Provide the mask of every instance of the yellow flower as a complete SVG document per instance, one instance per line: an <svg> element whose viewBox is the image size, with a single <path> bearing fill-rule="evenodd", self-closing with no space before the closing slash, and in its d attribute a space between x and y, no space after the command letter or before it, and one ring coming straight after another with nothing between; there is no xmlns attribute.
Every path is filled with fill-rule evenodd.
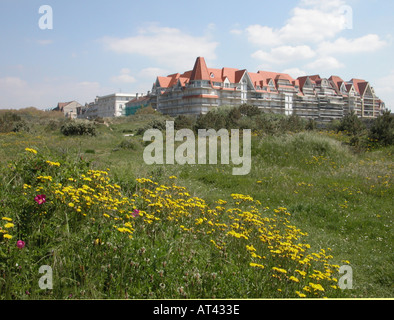
<svg viewBox="0 0 394 320"><path fill-rule="evenodd" d="M11 222L12 220L12 219L7 217L3 217L2 220L3 220Z"/></svg>
<svg viewBox="0 0 394 320"><path fill-rule="evenodd" d="M12 239L12 236L8 234L4 234L3 237L7 239Z"/></svg>
<svg viewBox="0 0 394 320"><path fill-rule="evenodd" d="M311 287L315 290L321 291L325 291L323 287L319 284L309 283L310 287Z"/></svg>
<svg viewBox="0 0 394 320"><path fill-rule="evenodd" d="M69 203L68 204L69 207L74 207L74 203L71 202Z"/></svg>
<svg viewBox="0 0 394 320"><path fill-rule="evenodd" d="M289 279L295 282L299 282L299 279L293 276L292 275Z"/></svg>
<svg viewBox="0 0 394 320"><path fill-rule="evenodd" d="M37 154L37 151L35 149L29 148L25 148L25 151L32 152L30 153Z"/></svg>
<svg viewBox="0 0 394 320"><path fill-rule="evenodd" d="M275 267L273 267L272 270L282 273L287 273L287 271L283 269Z"/></svg>
<svg viewBox="0 0 394 320"><path fill-rule="evenodd" d="M306 297L306 295L298 291L296 291L296 293L299 297L303 298L301 297Z"/></svg>
<svg viewBox="0 0 394 320"><path fill-rule="evenodd" d="M60 165L60 163L58 162L53 162L49 160L48 160L45 162L52 166L55 166L59 167Z"/></svg>
<svg viewBox="0 0 394 320"><path fill-rule="evenodd" d="M246 245L246 249L253 252L253 251L257 251L256 250L253 245L249 246L250 245Z"/></svg>
<svg viewBox="0 0 394 320"><path fill-rule="evenodd" d="M255 263L252 263L251 261L250 266L253 267L257 267L263 269L265 268L264 265L259 264Z"/></svg>
<svg viewBox="0 0 394 320"><path fill-rule="evenodd" d="M12 223L8 223L3 226L6 228L13 228L14 226L14 224Z"/></svg>

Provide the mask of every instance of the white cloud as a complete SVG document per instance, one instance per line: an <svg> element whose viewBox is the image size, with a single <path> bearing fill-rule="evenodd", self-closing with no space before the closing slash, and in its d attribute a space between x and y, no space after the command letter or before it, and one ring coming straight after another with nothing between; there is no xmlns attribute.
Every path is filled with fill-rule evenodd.
<svg viewBox="0 0 394 320"><path fill-rule="evenodd" d="M344 25L346 17L342 11L344 5L343 1L323 1L308 0L300 2L301 6L295 7L292 11L292 16L288 19L283 27L275 29L270 27L256 24L246 28L247 39L253 44L261 46L277 46L283 44L287 45L291 44L295 45L309 43L317 43L326 39L335 37L340 31L344 29Z"/></svg>
<svg viewBox="0 0 394 320"><path fill-rule="evenodd" d="M131 75L130 74L130 69L126 68L124 68L120 70L120 74L116 76L111 77L111 81L115 83L133 83L137 81L137 79Z"/></svg>
<svg viewBox="0 0 394 320"><path fill-rule="evenodd" d="M324 57L320 57L314 61L309 63L305 66L308 69L313 73L317 73L323 71L329 71L333 69L343 68L344 64L340 62L335 58L330 56L322 56Z"/></svg>
<svg viewBox="0 0 394 320"><path fill-rule="evenodd" d="M299 77L307 75L307 73L303 70L300 69L296 67L292 68L288 68L283 70L282 73L284 73L288 74L295 79L297 79Z"/></svg>
<svg viewBox="0 0 394 320"><path fill-rule="evenodd" d="M165 65L180 71L191 68L197 56L203 56L208 60L212 60L216 58L215 51L218 45L218 43L211 40L209 36L202 36L198 37L187 34L176 28L160 27L153 25L140 29L138 35L125 38L104 37L100 40L108 50L118 53L131 54L136 54L151 58L157 62ZM208 29L213 26L209 25Z"/></svg>
<svg viewBox="0 0 394 320"><path fill-rule="evenodd" d="M153 81L155 81L157 76L166 76L169 72L166 70L161 68L153 67L148 67L150 68L145 68L140 71L139 74L140 77L149 79Z"/></svg>
<svg viewBox="0 0 394 320"><path fill-rule="evenodd" d="M346 66L335 54L356 54L366 52L375 52L385 47L388 43L376 34L367 34L354 39L348 39L339 35L345 29L351 29L353 24L353 9L342 0L323 1L319 0L300 0L298 4L291 12L290 18L280 27L276 28L257 24L251 25L244 29L248 42L260 48L251 54L251 57L260 61L260 67L270 68L279 65L283 68L291 68L291 64L296 61L309 60L301 69L314 72L342 68ZM230 33L239 34L239 27Z"/></svg>
<svg viewBox="0 0 394 320"><path fill-rule="evenodd" d="M371 85L374 87L375 93L377 96L385 102L386 108L389 108L393 113L394 111L394 88L392 85L394 82L394 69L392 69L389 73L380 78L375 80L376 81L371 81Z"/></svg>
<svg viewBox="0 0 394 320"><path fill-rule="evenodd" d="M387 45L387 41L381 40L379 36L375 34L370 34L354 39L348 39L341 37L332 42L325 41L319 44L318 51L325 54L342 53L349 53L372 52L376 51Z"/></svg>
<svg viewBox="0 0 394 320"><path fill-rule="evenodd" d="M259 50L252 54L252 57L260 60L264 63L280 64L283 63L300 60L313 58L316 54L309 46L304 45L300 46L282 46L271 49L269 53L262 50Z"/></svg>
<svg viewBox="0 0 394 320"><path fill-rule="evenodd" d="M114 88L103 87L100 83L93 81L75 81L75 79L67 79L59 78L47 79L43 81L36 81L33 83L29 83L23 79L18 77L5 77L0 79L0 108L21 108L33 106L40 108L51 108L56 106L58 102L62 102L75 100L82 104L93 101L96 95L103 95L115 92Z"/></svg>
<svg viewBox="0 0 394 320"><path fill-rule="evenodd" d="M280 39L280 35L278 31L273 29L273 28L256 24L250 26L246 28L246 34L249 42L256 45L261 46L274 46L279 45L283 42Z"/></svg>

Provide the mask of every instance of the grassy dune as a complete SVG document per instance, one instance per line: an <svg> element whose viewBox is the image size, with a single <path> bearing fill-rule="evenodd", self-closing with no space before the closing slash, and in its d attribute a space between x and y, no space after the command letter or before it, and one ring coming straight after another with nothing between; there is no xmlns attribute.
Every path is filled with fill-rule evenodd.
<svg viewBox="0 0 394 320"><path fill-rule="evenodd" d="M393 297L393 227L392 146L358 153L342 142L342 136L328 132L306 131L276 135L256 135L252 137L252 170L247 176L235 176L231 174L232 165L145 165L142 156L144 145L141 135L126 136L161 116L141 115L127 118L112 119L97 125L97 136L65 136L60 133L61 118L31 123L30 132L0 133L1 186L0 196L0 297L4 299L131 298L245 298L355 297L360 298ZM340 265L351 265L353 272L353 289L345 290L338 289L339 270ZM38 282L42 275L38 272L40 265L50 265L53 271L53 289L39 289ZM36 194L44 194L47 200L41 204L34 200ZM24 248L16 247L17 240L24 240Z"/></svg>

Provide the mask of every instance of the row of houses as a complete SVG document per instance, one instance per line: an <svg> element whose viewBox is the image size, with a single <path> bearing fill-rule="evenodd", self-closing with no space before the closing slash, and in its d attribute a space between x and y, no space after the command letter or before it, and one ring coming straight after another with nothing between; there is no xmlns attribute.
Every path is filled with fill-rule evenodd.
<svg viewBox="0 0 394 320"><path fill-rule="evenodd" d="M73 116L85 118L127 116L135 113L138 109L149 105L164 114L173 116L182 115L195 115L204 114L215 108L222 106L235 106L243 104L254 105L267 112L278 113L289 115L293 114L306 118L310 118L323 122L341 118L350 112L355 112L359 117L372 118L381 114L386 110L384 102L376 96L374 89L368 81L354 78L346 82L338 76L332 76L328 78L322 78L318 75L303 76L296 79L285 73L262 71L255 73L249 72L245 69L225 68L220 69L208 68L203 57L197 57L193 69L182 73L175 73L164 77L158 76L150 91L145 95L135 95L118 93L101 97L96 97L95 101L84 106L77 106Z"/></svg>
<svg viewBox="0 0 394 320"><path fill-rule="evenodd" d="M125 115L130 115L134 113L139 108L129 108L126 113L126 103L138 97L138 94L124 93L114 93L109 95L101 96L97 96L93 102L82 105L76 101L67 102L63 103L63 102L58 103L57 107L52 110L57 111L62 111L66 117L74 119L77 118L94 119L99 117L103 118L108 117L117 117Z"/></svg>

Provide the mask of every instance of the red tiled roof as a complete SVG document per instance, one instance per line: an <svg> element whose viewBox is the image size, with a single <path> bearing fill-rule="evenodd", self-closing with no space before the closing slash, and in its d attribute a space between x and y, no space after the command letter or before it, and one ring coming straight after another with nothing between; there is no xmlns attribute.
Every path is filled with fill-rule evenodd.
<svg viewBox="0 0 394 320"><path fill-rule="evenodd" d="M210 80L210 77L207 66L206 67L205 59L202 57L198 57L196 61L190 77L190 80Z"/></svg>
<svg viewBox="0 0 394 320"><path fill-rule="evenodd" d="M351 81L349 82L353 83L355 89L361 96L364 95L366 89L369 83L367 81L360 79L351 79Z"/></svg>
<svg viewBox="0 0 394 320"><path fill-rule="evenodd" d="M171 77L162 77L158 76L157 79L157 80L159 83L159 87L164 88L170 87L169 86L169 85L172 79Z"/></svg>
<svg viewBox="0 0 394 320"><path fill-rule="evenodd" d="M220 69L214 68L208 68L203 57L198 57L195 62L193 69L185 72L182 74L176 73L163 77L157 77L157 82L161 88L169 88L179 83L184 87L189 81L198 80L205 80L210 81L212 87L222 90L231 91L236 90L236 88L224 88L212 85L216 82L222 83L227 79L232 84L240 82L246 72L250 78L255 89L259 92L277 92L277 87L292 87L297 90L294 86L298 86L298 92L302 95L302 91L308 78L312 84L320 83L322 79L318 74L307 76L298 77L297 79L292 78L289 74L261 70L256 73L249 72L245 69L241 70L234 68L224 68ZM368 86L368 81L360 79L352 79L348 82L344 82L340 77L336 76L332 76L328 79L339 95L340 93L340 86L344 83L348 91L353 84L354 89L362 96ZM279 84L278 80L288 80L289 84ZM270 80L274 83L275 89L269 87ZM263 87L268 87L266 91Z"/></svg>

